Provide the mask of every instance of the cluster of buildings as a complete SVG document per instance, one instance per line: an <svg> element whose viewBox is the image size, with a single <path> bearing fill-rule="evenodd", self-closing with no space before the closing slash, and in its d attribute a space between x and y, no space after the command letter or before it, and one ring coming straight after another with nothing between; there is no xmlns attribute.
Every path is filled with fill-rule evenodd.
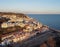
<svg viewBox="0 0 60 47"><path fill-rule="evenodd" d="M8 17L7 15L7 18L10 18L10 20L6 22L3 22L1 25L2 28L6 28L10 27L19 26L22 28L26 28L22 30L27 31L32 31L41 27L42 27L42 24L38 22L33 20L33 19L28 17L28 18L19 17L15 15L11 16ZM5 15L2 17L6 17Z"/></svg>
<svg viewBox="0 0 60 47"><path fill-rule="evenodd" d="M33 19L27 16L25 16L23 14L20 14L19 15L14 13L14 14L12 14L10 13L10 14L9 13L4 13L4 15L1 16L4 17L11 19L6 22L4 22L1 24L1 27L3 29L9 30L9 31L6 31L6 32L9 32L10 31L11 33L8 33L2 37L3 43L2 43L3 44L3 43L6 43L6 42L9 43L11 41L15 42L15 43L19 41L21 41L24 40L30 37L34 34L32 32L34 32L35 30L40 29L42 27L42 24ZM14 28L14 27L19 26L20 29L19 30L16 30L17 28ZM9 28L13 27L13 29L10 30L13 30L13 32L8 29ZM7 39L8 41L6 41ZM15 30L16 30L16 31Z"/></svg>

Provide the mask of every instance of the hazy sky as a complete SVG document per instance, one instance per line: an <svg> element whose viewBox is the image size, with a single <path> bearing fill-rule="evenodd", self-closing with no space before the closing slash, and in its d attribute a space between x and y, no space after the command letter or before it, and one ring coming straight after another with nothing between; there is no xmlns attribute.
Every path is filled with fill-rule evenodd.
<svg viewBox="0 0 60 47"><path fill-rule="evenodd" d="M43 14L48 13L50 14L51 13L60 14L60 0L0 0L0 11L7 11L18 12L31 13L45 13Z"/></svg>

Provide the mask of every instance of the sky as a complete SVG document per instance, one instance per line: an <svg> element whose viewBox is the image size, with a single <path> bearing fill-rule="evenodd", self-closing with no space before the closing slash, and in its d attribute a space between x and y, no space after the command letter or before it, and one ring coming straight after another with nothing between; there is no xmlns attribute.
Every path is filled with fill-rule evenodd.
<svg viewBox="0 0 60 47"><path fill-rule="evenodd" d="M28 13L41 14L60 14L60 0L0 0L0 12L17 12Z"/></svg>

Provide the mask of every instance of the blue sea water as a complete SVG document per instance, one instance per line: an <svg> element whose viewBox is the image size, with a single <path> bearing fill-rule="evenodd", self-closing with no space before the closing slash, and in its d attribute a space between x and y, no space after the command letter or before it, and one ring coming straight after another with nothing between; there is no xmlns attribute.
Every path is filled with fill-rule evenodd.
<svg viewBox="0 0 60 47"><path fill-rule="evenodd" d="M58 30L60 30L60 14L26 14L29 16L33 18L34 18L40 22L45 25L49 25L47 26L54 28Z"/></svg>

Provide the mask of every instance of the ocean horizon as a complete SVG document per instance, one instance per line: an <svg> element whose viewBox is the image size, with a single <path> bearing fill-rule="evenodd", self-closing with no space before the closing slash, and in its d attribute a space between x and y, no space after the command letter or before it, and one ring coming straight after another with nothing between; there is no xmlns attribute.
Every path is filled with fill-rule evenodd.
<svg viewBox="0 0 60 47"><path fill-rule="evenodd" d="M43 24L55 29L60 30L60 14L26 14L29 16L35 19Z"/></svg>

